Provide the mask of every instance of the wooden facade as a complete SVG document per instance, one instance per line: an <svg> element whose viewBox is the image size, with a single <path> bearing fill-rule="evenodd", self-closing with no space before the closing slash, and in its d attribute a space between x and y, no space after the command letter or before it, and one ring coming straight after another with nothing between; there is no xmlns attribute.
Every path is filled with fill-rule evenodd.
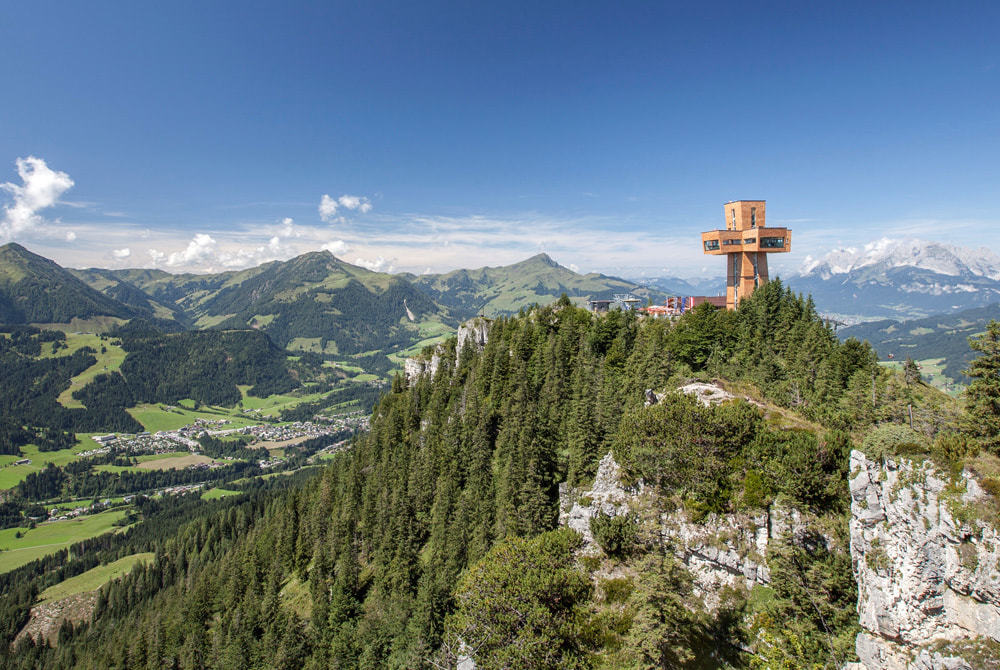
<svg viewBox="0 0 1000 670"><path fill-rule="evenodd" d="M703 253L711 255L725 255L727 259L727 284L726 305L727 309L735 309L741 300L752 294L756 287L768 281L768 253L782 253L790 251L791 230L787 228L770 228L766 226L765 200L740 200L726 203L724 209L726 228L702 233Z"/></svg>

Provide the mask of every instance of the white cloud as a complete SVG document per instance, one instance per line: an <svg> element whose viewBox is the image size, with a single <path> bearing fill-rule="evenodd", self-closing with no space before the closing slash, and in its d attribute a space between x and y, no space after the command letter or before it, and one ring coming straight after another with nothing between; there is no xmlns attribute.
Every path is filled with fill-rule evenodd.
<svg viewBox="0 0 1000 670"><path fill-rule="evenodd" d="M335 216L338 208L338 202L327 194L324 194L319 205L318 210L321 220L328 222L332 220Z"/></svg>
<svg viewBox="0 0 1000 670"><path fill-rule="evenodd" d="M18 174L23 184L6 183L0 184L1 189L11 194L13 200L3 209L3 217L0 221L0 240L8 240L42 225L46 222L37 212L51 207L57 203L62 195L75 184L67 173L50 169L44 160L33 156L26 158L18 158L16 162Z"/></svg>
<svg viewBox="0 0 1000 670"><path fill-rule="evenodd" d="M336 240L325 243L321 247L321 249L327 251L336 256L337 255L346 253L351 248L342 240Z"/></svg>
<svg viewBox="0 0 1000 670"><path fill-rule="evenodd" d="M209 260L214 256L215 252L216 240L208 234L200 233L195 235L184 251L171 253L167 261L168 266L172 266L199 264Z"/></svg>
<svg viewBox="0 0 1000 670"><path fill-rule="evenodd" d="M115 249L112 251L112 255L117 259L123 259L128 258L131 254L131 249L126 247L127 248Z"/></svg>
<svg viewBox="0 0 1000 670"><path fill-rule="evenodd" d="M77 236L75 232L73 231L68 231L65 236L65 240L68 242L72 242L76 240Z"/></svg>
<svg viewBox="0 0 1000 670"><path fill-rule="evenodd" d="M390 261L381 256L380 256L373 260L369 260L361 257L356 258L354 264L368 269L375 272L392 272L394 268Z"/></svg>
<svg viewBox="0 0 1000 670"><path fill-rule="evenodd" d="M347 210L356 211L364 214L372 211L372 205L367 197L345 194L336 199L325 193L321 198L318 210L321 220L328 223L334 221L337 217L338 210L342 208Z"/></svg>
<svg viewBox="0 0 1000 670"><path fill-rule="evenodd" d="M372 207L369 201L366 197L349 195L345 194L338 199L340 206L350 210L356 210L362 213L366 213L370 211Z"/></svg>
<svg viewBox="0 0 1000 670"><path fill-rule="evenodd" d="M285 217L281 222L277 233L278 237L283 238L301 237L302 233L299 229L294 226L294 220L289 217Z"/></svg>
<svg viewBox="0 0 1000 670"><path fill-rule="evenodd" d="M163 261L166 257L165 253L155 249L148 249L147 253L150 257L154 265L157 265Z"/></svg>

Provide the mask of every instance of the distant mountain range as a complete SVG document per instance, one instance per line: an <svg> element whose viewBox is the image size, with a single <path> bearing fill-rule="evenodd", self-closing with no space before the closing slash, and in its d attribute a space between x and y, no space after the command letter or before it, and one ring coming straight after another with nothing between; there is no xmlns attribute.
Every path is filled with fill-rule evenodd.
<svg viewBox="0 0 1000 670"><path fill-rule="evenodd" d="M726 281L724 276L707 278L694 278L684 279L676 277L655 277L642 276L631 278L637 283L651 288L672 296L718 296L725 295L726 287Z"/></svg>
<svg viewBox="0 0 1000 670"><path fill-rule="evenodd" d="M864 270L870 273L884 272L894 269L909 267L947 276L958 277L976 276L1000 282L1000 256L985 248L973 249L915 239L894 240L889 238L883 238L860 248L841 248L815 259L807 257L801 269L801 275L817 275L825 279L840 275L845 275Z"/></svg>
<svg viewBox="0 0 1000 670"><path fill-rule="evenodd" d="M250 269L212 274L175 274L153 269L66 269L13 243L0 247L0 323L67 323L74 319L104 319L113 324L139 317L152 321L163 330L206 329L259 329L281 347L342 355L402 351L451 331L461 320L479 314L493 315L514 313L530 304L551 302L564 293L580 304L591 298L609 298L618 293L633 293L646 300L661 301L665 293L624 280L595 273L581 275L540 254L514 265L425 275L378 273L343 261L326 252L311 252L283 262L271 262Z"/></svg>
<svg viewBox="0 0 1000 670"><path fill-rule="evenodd" d="M211 274L174 274L154 269L66 269L13 243L0 247L0 323L67 323L71 318L125 320L138 317L154 320L162 330L255 328L267 333L279 346L348 356L371 351L402 351L449 331L460 321L475 315L511 314L534 303L548 303L565 293L578 303L628 292L658 304L667 295L721 295L725 277L686 279L674 277L634 277L629 280L597 273L578 274L542 253L515 264L424 275L379 273L345 262L324 251L242 270ZM1000 302L1000 257L986 249L975 250L928 241L883 239L860 248L837 249L819 258L807 258L800 271L781 278L795 291L811 295L820 312L850 324L877 319L903 320L957 312Z"/></svg>
<svg viewBox="0 0 1000 670"><path fill-rule="evenodd" d="M855 318L916 318L979 307L1000 301L1000 257L986 249L971 249L921 240L892 240L884 238L860 248L837 249L817 259L807 258L799 273L788 277L787 282L794 290L812 295L820 311Z"/></svg>
<svg viewBox="0 0 1000 670"><path fill-rule="evenodd" d="M812 295L819 312L853 323L875 319L910 319L980 307L1000 301L1000 257L987 249L971 249L945 244L914 239L893 240L884 238L861 247L836 249L818 258L807 257L799 271L782 275L781 279L796 292ZM674 294L685 295L696 294L715 295L724 290L725 279L721 267L719 276L711 279L681 279L673 277L633 278L637 282Z"/></svg>
<svg viewBox="0 0 1000 670"><path fill-rule="evenodd" d="M559 264L546 254L542 253L508 266L462 269L443 274L403 275L436 302L450 310L452 314L462 319L481 314L489 315L514 313L535 303L546 304L564 294L580 304L591 298L611 298L614 294L631 293L642 299L661 301L666 294L657 287L648 287L639 283L597 273L579 274Z"/></svg>

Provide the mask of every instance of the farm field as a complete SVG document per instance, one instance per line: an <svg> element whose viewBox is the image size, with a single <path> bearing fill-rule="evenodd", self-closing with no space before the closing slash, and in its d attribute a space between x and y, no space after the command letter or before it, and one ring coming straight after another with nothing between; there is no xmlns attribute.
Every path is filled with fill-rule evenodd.
<svg viewBox="0 0 1000 670"><path fill-rule="evenodd" d="M205 464L210 464L214 462L212 458L203 455L190 453L185 455L179 455L140 462L137 467L143 470L158 470L179 469L188 467L192 465Z"/></svg>
<svg viewBox="0 0 1000 670"><path fill-rule="evenodd" d="M263 441L257 442L252 445L255 448L264 448L270 450L268 451L283 449L283 448L296 445L311 439L309 435L303 435L303 436L281 441Z"/></svg>
<svg viewBox="0 0 1000 670"><path fill-rule="evenodd" d="M111 472L136 471L144 469L168 469L154 466L155 465L145 466L146 463L168 459L176 459L185 457L190 455L190 452L184 451L178 451L159 454L148 454L137 457L138 465L130 466L104 465L93 466L95 471Z"/></svg>
<svg viewBox="0 0 1000 670"><path fill-rule="evenodd" d="M228 427L241 427L258 423L253 418L241 416L238 411L220 408L204 408L196 410L180 405L168 409L166 405L150 404L142 404L127 410L133 417L143 425L148 432L171 431L195 422L199 418L210 420L227 419L232 422Z"/></svg>
<svg viewBox="0 0 1000 670"><path fill-rule="evenodd" d="M213 500L223 498L232 495L239 495L241 491L232 490L216 487L207 491L202 494L201 498L205 500Z"/></svg>
<svg viewBox="0 0 1000 670"><path fill-rule="evenodd" d="M109 564L98 566L81 574L65 580L48 588L39 595L39 603L62 599L76 594L96 590L108 582L128 574L138 563L150 563L156 555L151 552L146 552L124 557Z"/></svg>
<svg viewBox="0 0 1000 670"><path fill-rule="evenodd" d="M262 398L247 395L250 386L240 385L239 389L242 395L241 405L243 409L260 409L264 414L275 415L282 409L287 409L304 402L312 402L320 399L325 394L321 393L315 393L299 395L277 394ZM239 414L239 410L234 410L235 414Z"/></svg>
<svg viewBox="0 0 1000 670"><path fill-rule="evenodd" d="M125 516L127 510L119 509L67 520L43 523L32 529L11 528L0 530L0 573L7 572L48 554L54 553L76 542L96 536L115 529L114 523ZM23 532L23 537L17 539L16 532Z"/></svg>
<svg viewBox="0 0 1000 670"><path fill-rule="evenodd" d="M3 456L0 462L0 489L8 489L14 487L31 473L43 470L50 462L58 466L63 466L76 459L79 453L95 448L96 444L88 436L73 448L48 452L40 452L35 445L27 445L21 448L21 456ZM30 459L32 463L25 465L13 465L14 462L25 458ZM78 435L78 439L82 436Z"/></svg>

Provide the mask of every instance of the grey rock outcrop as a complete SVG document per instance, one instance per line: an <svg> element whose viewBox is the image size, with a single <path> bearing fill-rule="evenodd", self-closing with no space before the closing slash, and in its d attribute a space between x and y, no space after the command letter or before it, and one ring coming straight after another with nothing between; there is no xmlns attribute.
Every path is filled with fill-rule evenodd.
<svg viewBox="0 0 1000 670"><path fill-rule="evenodd" d="M629 513L629 502L636 500L641 490L629 491L621 486L620 468L610 452L601 459L591 490L584 492L576 501L569 501L565 489L561 490L560 523L580 533L584 539L583 554L593 554L600 551L590 530L590 519L599 514L614 516Z"/></svg>
<svg viewBox="0 0 1000 670"><path fill-rule="evenodd" d="M765 585L770 584L770 574L765 559L768 543L778 537L796 536L809 527L811 519L795 510L774 506L769 513L712 515L695 523L682 509L664 513L653 511L654 519L658 517L661 536L692 574L696 592L710 610L719 604L719 591L725 587L751 588L756 584ZM637 511L645 515L659 507L652 502L653 494L642 487L641 482L634 490L622 487L620 468L610 452L602 458L592 488L574 495L563 487L561 491L560 523L579 532L584 538L582 553L586 555L598 554L600 550L590 530L590 519L598 514L614 516Z"/></svg>
<svg viewBox="0 0 1000 670"><path fill-rule="evenodd" d="M424 356L418 357L412 357L405 360L404 365L404 375L409 383L420 376L426 374L432 377L436 374L441 362L441 350L438 346L429 358Z"/></svg>
<svg viewBox="0 0 1000 670"><path fill-rule="evenodd" d="M770 583L770 574L765 561L766 550L771 537L767 514L763 512L757 515L738 514L726 515L711 515L700 523L691 522L683 511L676 511L663 517L664 535L669 538L679 558L684 562L694 579L695 590L709 609L714 609L718 604L718 592L725 587L743 587L749 590L756 584L766 585Z"/></svg>
<svg viewBox="0 0 1000 670"><path fill-rule="evenodd" d="M701 403L707 407L714 404L719 404L735 397L717 385L713 384L697 382L692 382L677 389L685 394L695 396Z"/></svg>
<svg viewBox="0 0 1000 670"><path fill-rule="evenodd" d="M488 340L489 329L491 321L483 317L477 317L459 325L457 333L456 352L456 365L460 359L461 353L466 346L470 344L480 351L485 346Z"/></svg>
<svg viewBox="0 0 1000 670"><path fill-rule="evenodd" d="M462 351L465 347L470 345L481 351L488 339L490 320L483 317L478 317L460 325L457 331L456 354L455 362L457 366ZM409 358L404 361L404 375L407 381L411 382L422 375L434 376L440 366L445 348L441 345L437 345L430 356L424 355Z"/></svg>
<svg viewBox="0 0 1000 670"><path fill-rule="evenodd" d="M973 667L957 656L951 656L940 648L950 642L975 638L1000 640L1000 538L994 526L978 520L977 505L994 504L967 470L954 481L927 461L916 464L904 458L886 458L884 465L855 450L850 459L851 520L850 525L852 563L859 590L858 612L861 629L855 648L864 667L899 670Z"/></svg>

